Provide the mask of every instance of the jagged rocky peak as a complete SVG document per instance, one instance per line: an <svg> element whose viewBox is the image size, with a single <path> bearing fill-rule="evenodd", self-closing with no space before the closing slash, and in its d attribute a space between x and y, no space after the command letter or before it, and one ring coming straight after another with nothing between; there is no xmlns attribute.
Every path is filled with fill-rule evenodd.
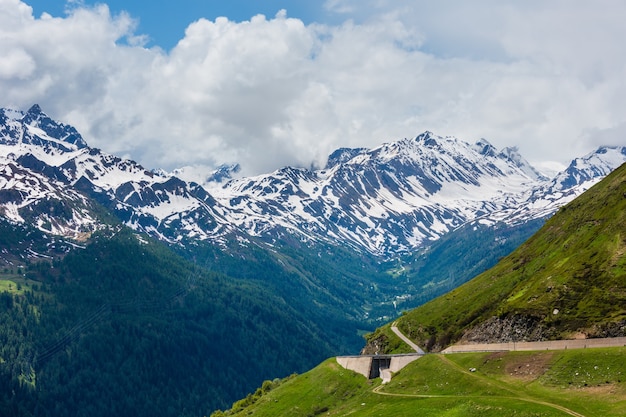
<svg viewBox="0 0 626 417"><path fill-rule="evenodd" d="M376 155L385 155L391 157L404 154L413 154L416 149L420 149L427 148L441 150L443 144L448 138L444 138L436 135L429 131L426 131L413 138L405 138L397 141L386 143L378 147L371 150L370 152Z"/></svg>
<svg viewBox="0 0 626 417"><path fill-rule="evenodd" d="M42 117L46 117L48 116L44 113L39 104L33 104L29 110L25 114L23 119L25 123L30 124L32 120L36 120Z"/></svg>
<svg viewBox="0 0 626 417"><path fill-rule="evenodd" d="M457 138L453 136L439 136L430 131L426 131L410 139L406 138L396 142L387 143L381 148L390 149L394 149L402 153L407 153L414 154L414 149L429 150L427 153L443 154L472 152L481 155L489 157L497 157L497 149L485 139L481 139L473 145Z"/></svg>
<svg viewBox="0 0 626 417"><path fill-rule="evenodd" d="M505 147L500 153L501 156L519 164L519 163L523 161L525 162L523 158L519 152L519 148L516 146L514 147Z"/></svg>
<svg viewBox="0 0 626 417"><path fill-rule="evenodd" d="M88 146L86 142L75 128L71 126L56 122L45 113L38 104L34 104L24 115L21 121L26 125L38 128L45 132L49 137L54 138L73 145L80 149L85 148Z"/></svg>
<svg viewBox="0 0 626 417"><path fill-rule="evenodd" d="M366 148L339 148L332 153L328 158L327 165L326 163L325 169L330 169L338 165L343 164L354 158L356 156L366 151Z"/></svg>
<svg viewBox="0 0 626 417"><path fill-rule="evenodd" d="M386 143L365 152L372 158L381 163L386 163L392 160L405 161L410 160L412 161L424 154L424 150L429 149L441 152L445 146L445 142L451 138L443 138L433 134L432 132L426 131L413 138L406 138L396 141Z"/></svg>
<svg viewBox="0 0 626 417"><path fill-rule="evenodd" d="M220 166L207 177L206 180L207 183L222 183L228 180L233 179L233 176L241 171L241 166L237 163L233 164L224 164Z"/></svg>
<svg viewBox="0 0 626 417"><path fill-rule="evenodd" d="M583 189L577 188L565 195L563 186L570 183L579 184L608 172L626 160L625 149L601 148L590 157L578 160L554 182L543 184L538 174L520 155L516 147L498 151L484 138L473 144L450 136L442 137L427 131L416 136L382 144L375 148L341 148L330 154L325 170L286 167L264 175L233 178L239 170L239 165L223 165L214 172L203 166L184 167L170 175L162 171L149 172L136 163L88 147L74 128L52 120L35 104L26 112L0 108L0 143L17 147L3 146L4 158L31 176L52 184L56 195L78 191L114 212L119 219L135 229L172 242L182 239L221 239L232 231L274 241L287 233L309 240L350 246L386 258L413 251L425 242L437 239L460 225L479 218L483 224L496 224L503 221L512 225L550 215L567 196L570 200ZM4 194L19 196L25 205L18 210L29 210L30 201L37 202L46 196L27 186L17 190L15 181L4 181ZM28 199L21 198L23 191L28 191Z"/></svg>
<svg viewBox="0 0 626 417"><path fill-rule="evenodd" d="M497 149L489 142L486 139L482 138L474 144L473 149L478 153L481 155L488 156L494 156L494 158L497 154Z"/></svg>
<svg viewBox="0 0 626 417"><path fill-rule="evenodd" d="M558 174L554 181L564 188L571 188L590 180L604 176L623 163L626 159L626 146L603 146L590 153L582 157L574 159L570 164L566 170Z"/></svg>
<svg viewBox="0 0 626 417"><path fill-rule="evenodd" d="M385 163L390 162L394 160L403 164L416 165L420 166L424 169L430 170L431 166L440 164L449 165L452 160L461 165L466 169L471 169L470 165L475 164L477 168L487 160L500 158L496 149L487 141L483 138L474 145L452 136L439 136L429 131L426 131L413 138L407 138L394 142L387 143L369 152L373 157Z"/></svg>
<svg viewBox="0 0 626 417"><path fill-rule="evenodd" d="M417 142L422 142L424 145L429 146L436 146L438 143L437 139L441 139L430 131L426 131L416 137L415 140Z"/></svg>
<svg viewBox="0 0 626 417"><path fill-rule="evenodd" d="M504 158L512 162L519 168L527 175L535 180L546 181L550 179L542 174L527 161L519 152L518 147L506 147L499 153L500 157Z"/></svg>
<svg viewBox="0 0 626 417"><path fill-rule="evenodd" d="M5 124L8 118L6 114L6 110L4 108L0 108L0 124Z"/></svg>
<svg viewBox="0 0 626 417"><path fill-rule="evenodd" d="M426 131L412 138L406 138L396 141L385 143L373 149L357 148L341 148L332 153L328 158L327 169L346 163L356 164L363 163L368 160L384 164L391 162L411 165L416 164L421 166L425 169L436 160L442 162L441 158L444 154L454 159L456 163L463 165L468 169L472 168L467 164L475 164L480 165L485 161L489 160L493 162L497 160L503 161L508 167L517 169L533 180L546 181L547 179L519 154L517 147L504 148L501 152L485 139L481 139L473 144L464 141L452 136L439 136L429 131Z"/></svg>

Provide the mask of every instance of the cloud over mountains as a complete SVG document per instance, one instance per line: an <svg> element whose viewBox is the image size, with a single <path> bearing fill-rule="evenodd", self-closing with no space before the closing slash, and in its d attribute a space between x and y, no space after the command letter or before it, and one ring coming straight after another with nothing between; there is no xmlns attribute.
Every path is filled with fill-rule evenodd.
<svg viewBox="0 0 626 417"><path fill-rule="evenodd" d="M447 2L443 5L420 1L397 2L336 0L325 4L343 23L308 24L282 10L272 17L259 15L240 23L223 18L190 22L183 37L171 51L147 46L145 34L136 33L137 16L111 13L107 6L69 8L65 17L35 16L28 5L17 0L0 0L0 107L26 108L39 102L51 116L76 126L91 145L140 161L144 166L170 169L185 165L216 165L239 161L244 175L267 172L286 165L324 164L326 156L339 147L371 146L426 130L473 140L484 136L498 147L516 145L532 162L547 160L566 161L601 144L623 144L626 131L626 55L619 43L626 35L626 6L618 1L582 2L481 2L470 6L463 2Z"/></svg>

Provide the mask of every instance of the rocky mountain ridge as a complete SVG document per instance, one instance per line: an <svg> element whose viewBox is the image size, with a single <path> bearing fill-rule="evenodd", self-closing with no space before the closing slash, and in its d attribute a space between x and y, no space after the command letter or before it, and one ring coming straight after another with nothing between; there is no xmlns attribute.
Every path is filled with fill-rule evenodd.
<svg viewBox="0 0 626 417"><path fill-rule="evenodd" d="M203 240L221 241L236 235L241 239L252 237L272 242L287 234L305 242L319 241L342 245L386 259L415 250L469 222L477 221L488 225L502 222L516 224L550 215L626 160L626 148L603 148L573 162L567 170L550 180L537 171L513 147L499 151L484 139L472 144L450 137L440 137L428 131L413 138L387 143L373 149L340 149L330 154L326 168L317 170L286 167L269 174L232 180L220 186L203 186L166 173L147 170L134 161L122 159L90 147L73 127L52 120L36 104L25 113L7 109L0 109L0 207L4 217L17 222L30 221L45 231L74 237L96 229L99 222L93 201L104 206L128 226L170 243ZM236 167L225 167L212 178L220 180Z"/></svg>
<svg viewBox="0 0 626 417"><path fill-rule="evenodd" d="M567 170L550 180L533 168L513 147L499 151L484 139L472 145L455 138L443 138L426 131L415 138L385 144L373 149L340 149L331 154L325 169L313 170L287 167L266 175L233 180L218 188L208 188L216 200L238 213L231 219L240 228L257 235L279 235L282 230L291 230L302 235L350 243L354 248L387 258L412 251L470 222L494 225L502 222L514 225L549 216L606 175L626 160L626 147L603 148L573 162Z"/></svg>

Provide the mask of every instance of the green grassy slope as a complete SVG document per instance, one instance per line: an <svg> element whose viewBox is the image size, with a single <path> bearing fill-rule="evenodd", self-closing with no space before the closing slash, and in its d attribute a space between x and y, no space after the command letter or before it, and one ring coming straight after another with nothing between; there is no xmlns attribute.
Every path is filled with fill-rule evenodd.
<svg viewBox="0 0 626 417"><path fill-rule="evenodd" d="M501 260L496 266L460 287L406 314L398 320L399 328L420 344L430 349L440 349L460 339L466 331L495 318L517 323L536 330L541 337L554 338L567 338L580 331L589 337L610 336L620 332L626 318L626 213L626 165L624 165L561 210L546 223L543 228L509 256ZM370 336L370 343L376 342L388 351L400 350L400 343L385 330L381 329Z"/></svg>
<svg viewBox="0 0 626 417"><path fill-rule="evenodd" d="M619 348L540 352L483 353L446 355L428 355L412 363L396 374L389 384L381 385L380 380L368 381L363 376L344 369L331 358L307 373L285 381L276 387L248 396L248 407L242 407L242 401L229 411L213 413L213 417L232 416L345 416L487 416L569 416L601 417L622 416L626 414L626 347Z"/></svg>

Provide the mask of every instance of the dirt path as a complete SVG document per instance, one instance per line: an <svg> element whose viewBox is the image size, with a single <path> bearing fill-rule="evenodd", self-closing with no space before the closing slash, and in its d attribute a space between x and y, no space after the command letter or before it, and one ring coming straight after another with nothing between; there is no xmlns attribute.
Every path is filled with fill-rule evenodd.
<svg viewBox="0 0 626 417"><path fill-rule="evenodd" d="M513 387L503 382L493 380L487 377L470 372L448 358L444 355L450 353L495 351L526 351L555 350L626 346L626 336L617 338L572 340L563 340L543 342L527 342L463 345L454 345L446 349L436 356L441 360L459 371L478 379L490 386L507 391L511 394L510 396L450 395L406 394L379 392L386 385L381 385L373 389L374 394L382 395L415 398L469 398L502 399L515 400L537 404L558 410L575 417L585 417L584 415L561 405L533 398ZM401 332L394 321L391 326L391 330L403 341L418 353L424 354L424 351Z"/></svg>
<svg viewBox="0 0 626 417"><path fill-rule="evenodd" d="M411 394L389 393L379 391L384 385L380 385L372 390L373 393L380 395L410 398L439 398L462 399L498 399L517 400L519 401L533 403L556 409L574 417L585 417L584 415L562 406L555 404L529 398L519 397L513 396L509 397L503 396L457 395L439 395L417 394Z"/></svg>

